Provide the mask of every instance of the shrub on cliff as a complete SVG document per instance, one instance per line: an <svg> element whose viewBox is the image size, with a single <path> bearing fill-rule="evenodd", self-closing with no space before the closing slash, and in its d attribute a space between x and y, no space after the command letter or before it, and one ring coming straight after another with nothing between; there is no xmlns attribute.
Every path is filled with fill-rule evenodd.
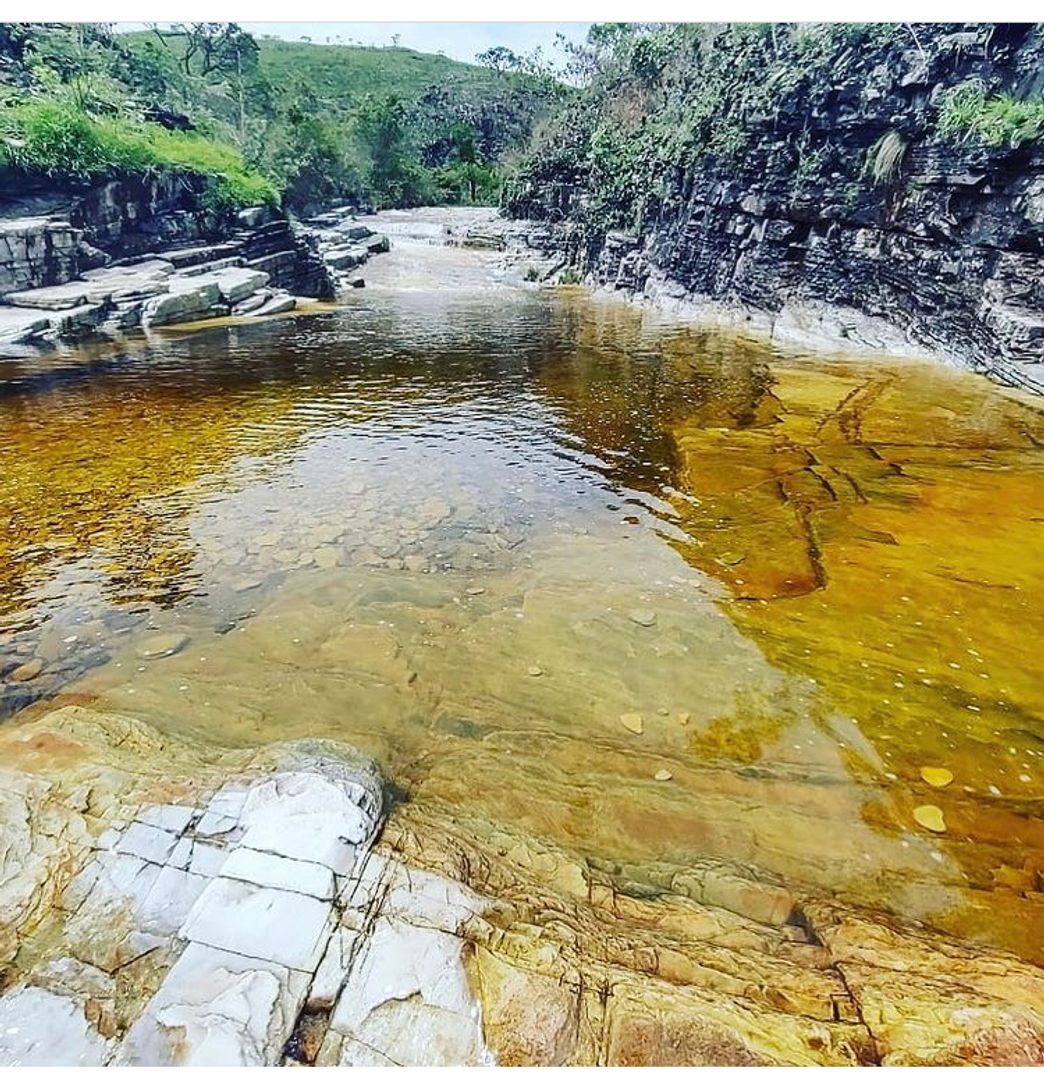
<svg viewBox="0 0 1044 1084"><path fill-rule="evenodd" d="M987 146L1016 148L1024 144L1038 140L1044 135L1044 101L1020 100L1009 94L988 95L981 83L971 82L953 89L947 97L940 113L938 125L939 134L944 138L981 142Z"/></svg>
<svg viewBox="0 0 1044 1084"><path fill-rule="evenodd" d="M39 101L0 107L0 163L30 173L88 182L120 174L155 171L182 171L211 179L205 199L214 211L225 211L262 203L278 203L279 192L268 179L248 166L236 149L194 132L171 131L157 125L117 116L95 116L71 104L52 101Z"/></svg>

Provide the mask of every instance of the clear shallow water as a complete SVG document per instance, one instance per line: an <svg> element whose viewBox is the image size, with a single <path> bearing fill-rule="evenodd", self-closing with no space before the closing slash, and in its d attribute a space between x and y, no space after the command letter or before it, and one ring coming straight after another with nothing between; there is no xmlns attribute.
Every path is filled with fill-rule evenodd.
<svg viewBox="0 0 1044 1084"><path fill-rule="evenodd" d="M915 364L775 357L764 345L695 330L574 292L499 288L489 255L404 243L367 268L371 286L338 308L6 366L0 376L0 610L4 712L34 714L70 700L126 712L209 743L252 743L315 735L335 736L376 754L411 801L455 811L464 830L505 823L634 871L711 855L1040 957L1044 836L1038 816L1044 760L1043 610L1044 424L1038 404L967 375ZM144 658L157 635L185 639L170 658ZM929 803L943 813L945 832L923 828L913 811ZM922 767L947 768L954 780L940 790L921 780Z"/></svg>

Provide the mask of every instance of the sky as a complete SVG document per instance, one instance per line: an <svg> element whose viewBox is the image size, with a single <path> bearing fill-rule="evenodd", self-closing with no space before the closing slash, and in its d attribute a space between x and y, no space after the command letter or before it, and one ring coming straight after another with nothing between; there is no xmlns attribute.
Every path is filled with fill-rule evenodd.
<svg viewBox="0 0 1044 1084"><path fill-rule="evenodd" d="M255 36L270 35L295 41L308 36L314 43L381 45L391 45L393 35L400 34L400 45L431 53L442 52L455 59L473 63L475 55L494 45L503 45L520 54L527 53L539 45L548 59L560 59L555 50L556 33L561 33L570 40L579 42L585 38L590 23L513 22L429 22L244 22L239 25ZM131 29L145 24L123 24Z"/></svg>

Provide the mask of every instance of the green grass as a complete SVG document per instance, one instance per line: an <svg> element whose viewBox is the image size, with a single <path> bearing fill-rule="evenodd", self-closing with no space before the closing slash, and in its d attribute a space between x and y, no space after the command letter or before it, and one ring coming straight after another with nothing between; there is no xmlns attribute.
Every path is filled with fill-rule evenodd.
<svg viewBox="0 0 1044 1084"><path fill-rule="evenodd" d="M66 177L84 181L123 173L158 171L181 171L213 180L204 198L214 211L226 211L257 204L278 202L279 192L267 178L249 167L236 149L193 132L170 131L159 126L120 117L96 117L70 104L44 101L0 107L0 164L37 174Z"/></svg>
<svg viewBox="0 0 1044 1084"><path fill-rule="evenodd" d="M490 70L435 54L427 54L404 48L343 46L292 42L271 38L258 38L261 68L273 83L281 85L294 78L304 78L316 91L320 104L351 109L364 94L394 94L407 102L418 99L433 86L448 85L486 91L503 84L503 80Z"/></svg>
<svg viewBox="0 0 1044 1084"><path fill-rule="evenodd" d="M955 88L947 97L938 120L938 132L944 139L975 141L994 147L1005 146L1014 149L1026 143L1036 141L1044 135L1044 101L1019 100L1008 94L987 96L983 87L975 82Z"/></svg>

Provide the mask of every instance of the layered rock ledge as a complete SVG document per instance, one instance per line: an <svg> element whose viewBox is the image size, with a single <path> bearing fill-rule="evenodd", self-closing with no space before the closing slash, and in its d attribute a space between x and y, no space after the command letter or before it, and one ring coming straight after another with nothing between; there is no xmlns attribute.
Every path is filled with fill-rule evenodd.
<svg viewBox="0 0 1044 1084"><path fill-rule="evenodd" d="M1044 972L1011 956L970 946L782 884L753 879L712 861L678 874L665 886L638 885L541 841L492 826L476 833L447 811L393 803L377 766L335 742L302 741L244 750L193 747L131 719L69 706L3 732L0 777L0 1065L775 1064L1044 1064Z"/></svg>
<svg viewBox="0 0 1044 1084"><path fill-rule="evenodd" d="M1044 146L1032 138L1021 144L944 138L937 131L940 108L953 88L976 86L1032 102L1041 90L1040 36L1033 23L919 24L914 39L905 33L885 46L839 47L830 73L809 85L796 72L792 90L773 90L771 107L745 132L734 154L709 150L688 165L618 179L621 192L635 185L640 196L633 214L621 204L615 223L591 213L591 206L608 203L614 190L604 178L599 190L590 131L577 136L587 155L576 159L549 142L504 195L508 214L540 223L528 232L533 244L558 256L590 284L655 302L707 323L758 331L787 346L882 355L929 355L979 370L1005 383L1044 393ZM625 131L630 118L667 125L656 111L657 85L605 105ZM704 106L696 73L682 105L695 118ZM897 150L893 169L874 172L887 145ZM713 121L727 130L726 101Z"/></svg>
<svg viewBox="0 0 1044 1084"><path fill-rule="evenodd" d="M219 227L208 221L191 197L160 177L150 181L115 181L75 198L51 194L42 209L28 199L0 209L0 356L19 356L28 345L81 340L89 336L116 336L138 328L158 327L224 317L265 317L294 309L300 298L331 300L343 289L365 284L358 270L374 253L388 251L388 239L355 221L355 208L341 207L301 226L270 207L248 208Z"/></svg>

